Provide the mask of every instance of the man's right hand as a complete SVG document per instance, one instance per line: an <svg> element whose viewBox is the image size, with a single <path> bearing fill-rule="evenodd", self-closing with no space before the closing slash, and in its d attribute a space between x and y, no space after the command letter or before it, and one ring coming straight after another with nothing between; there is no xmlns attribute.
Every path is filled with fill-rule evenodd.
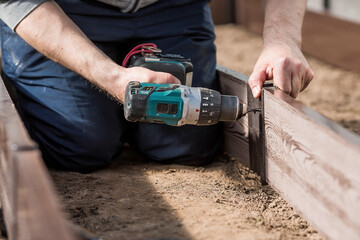
<svg viewBox="0 0 360 240"><path fill-rule="evenodd" d="M124 101L125 90L127 85L130 81L135 81L151 83L167 83L180 84L180 81L170 73L158 72L152 71L146 68L140 67L133 67L131 68L123 68L121 73L119 77L115 80L116 88L111 89L110 88L108 92L112 95L116 97L119 101L123 103ZM112 93L113 89L115 91Z"/></svg>

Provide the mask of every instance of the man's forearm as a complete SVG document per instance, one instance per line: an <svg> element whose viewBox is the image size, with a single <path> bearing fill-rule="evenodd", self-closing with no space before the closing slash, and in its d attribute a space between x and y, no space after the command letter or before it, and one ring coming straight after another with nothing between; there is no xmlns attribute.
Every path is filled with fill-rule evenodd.
<svg viewBox="0 0 360 240"><path fill-rule="evenodd" d="M19 23L15 30L23 39L40 52L52 60L79 74L101 88L109 92L113 89L115 92L117 87L115 79L118 79L122 73L122 68L116 64L93 44L82 32L65 14L59 6L53 1L49 1L44 3L38 7ZM117 96L110 92L113 96Z"/></svg>
<svg viewBox="0 0 360 240"><path fill-rule="evenodd" d="M122 67L114 62L93 44L62 10L54 1L49 1L44 3L38 7L23 19L17 26L15 30L24 40L37 50L52 60L77 73L108 93L121 102L123 103L126 85L129 81L133 81L157 83L181 83L175 77L168 73L155 72L141 67L126 68Z"/></svg>
<svg viewBox="0 0 360 240"><path fill-rule="evenodd" d="M261 93L261 88L266 80L273 79L275 86L291 96L296 97L300 91L304 90L311 81L314 75L309 65L301 51L301 31L306 5L306 0L267 0L266 2L264 30L263 35L264 42L263 49L255 66L254 70L249 79L249 84L252 90L254 97L259 97Z"/></svg>
<svg viewBox="0 0 360 240"><path fill-rule="evenodd" d="M291 45L296 44L299 48L301 45L301 29L305 11L306 7L306 0L267 0L266 3L265 19L264 32L263 36L264 38L264 45L281 43L282 42Z"/></svg>

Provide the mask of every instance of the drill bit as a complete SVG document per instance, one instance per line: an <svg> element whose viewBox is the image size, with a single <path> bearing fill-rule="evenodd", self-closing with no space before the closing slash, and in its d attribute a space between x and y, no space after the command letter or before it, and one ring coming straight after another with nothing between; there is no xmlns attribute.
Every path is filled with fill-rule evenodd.
<svg viewBox="0 0 360 240"><path fill-rule="evenodd" d="M239 119L249 113L253 113L255 114L257 112L261 112L261 108L248 108L248 105L239 100L239 107L240 105L238 117L237 119Z"/></svg>
<svg viewBox="0 0 360 240"><path fill-rule="evenodd" d="M261 108L247 108L247 110L245 114L250 113L251 113L251 112L255 114L257 112L261 112Z"/></svg>

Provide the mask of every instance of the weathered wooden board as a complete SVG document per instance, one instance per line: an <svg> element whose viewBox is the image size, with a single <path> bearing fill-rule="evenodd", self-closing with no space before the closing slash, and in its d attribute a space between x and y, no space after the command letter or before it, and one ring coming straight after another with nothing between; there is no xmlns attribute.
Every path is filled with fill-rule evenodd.
<svg viewBox="0 0 360 240"><path fill-rule="evenodd" d="M315 56L325 61L359 73L360 71L360 24L342 20L327 14L321 14L307 11L303 25L303 51L308 54Z"/></svg>
<svg viewBox="0 0 360 240"><path fill-rule="evenodd" d="M1 198L1 206L3 210L8 237L9 240L36 239L75 239L63 215L60 210L52 184L50 179L40 157L40 153L35 143L30 139L24 126L8 94L1 78L0 79L0 176Z"/></svg>
<svg viewBox="0 0 360 240"><path fill-rule="evenodd" d="M262 108L263 110L263 99L261 95L260 98L255 99L252 94L250 87L248 87L247 96L248 100L247 105L248 103L248 109L253 109L257 111L247 113L248 121L248 133L249 149L250 165L250 169L259 174L264 184L265 182L265 174L264 151L264 144L263 113Z"/></svg>
<svg viewBox="0 0 360 240"><path fill-rule="evenodd" d="M330 239L359 239L360 235L360 137L341 127L335 123L278 90L264 90L265 149L266 181L275 189L309 221L321 232Z"/></svg>
<svg viewBox="0 0 360 240"><path fill-rule="evenodd" d="M13 160L14 151L18 149L36 149L36 145L27 137L27 133L14 107L1 78L0 79L0 137L1 141L0 154L0 174L1 198L5 222L9 239L16 239L16 208L17 210L16 201L16 193L17 183L16 166Z"/></svg>
<svg viewBox="0 0 360 240"><path fill-rule="evenodd" d="M224 123L224 141L225 151L238 160L243 164L248 167L250 167L249 145L248 132L248 116L246 116L234 123ZM240 101L247 103L248 101L247 95L248 87L247 83L248 77L218 65L217 68L220 83L221 93L227 95L234 95L238 96Z"/></svg>
<svg viewBox="0 0 360 240"><path fill-rule="evenodd" d="M236 11L235 16L236 23L245 26L248 30L259 33L262 33L263 28L264 24L264 4L262 0L235 0L235 8L234 10Z"/></svg>
<svg viewBox="0 0 360 240"><path fill-rule="evenodd" d="M209 4L211 9L212 15L213 20L215 24L225 24L230 22L234 22L235 18L235 13L233 9L234 4L234 0L212 0Z"/></svg>
<svg viewBox="0 0 360 240"><path fill-rule="evenodd" d="M236 158L241 163L260 175L263 180L265 180L264 157L263 125L262 120L262 111L250 113L240 119L234 123L224 123L224 141L225 151L231 156ZM218 64L217 69L220 83L221 93L227 95L234 95L238 96L240 101L247 104L249 108L262 109L262 103L261 99L254 99L247 82L248 81L248 77L219 65Z"/></svg>
<svg viewBox="0 0 360 240"><path fill-rule="evenodd" d="M360 214L360 136L356 135L280 91L273 88L264 88L262 96L262 110L263 118L257 131L263 129L263 134L258 139L259 143L264 142L264 173L262 177L296 209L323 234L330 239L360 239L360 222L357 218ZM248 166L253 167L252 161L260 161L251 152L257 149L250 146L247 138L254 134L249 129L250 123L240 121L232 125L225 125L225 148L230 154ZM246 97L246 76L218 67L218 71L223 93L238 95L242 99L251 98L251 94ZM246 158L249 154L251 158ZM258 170L253 169L261 174Z"/></svg>
<svg viewBox="0 0 360 240"><path fill-rule="evenodd" d="M9 160L11 157L11 152L8 151L6 135L5 131L5 127L3 123L0 119L0 151L0 179L1 199L1 203L5 222L6 226L10 226L7 229L7 234L11 237L15 235L15 231L14 227L16 223L15 214L15 191L12 190L16 187L16 178L14 172L14 162Z"/></svg>
<svg viewBox="0 0 360 240"><path fill-rule="evenodd" d="M46 171L44 171L45 167L41 159L38 151L22 151L16 153L14 160L16 161L18 178L17 193L17 228L17 239L28 240L32 240L36 239L40 240L57 239L74 239L73 232L71 232L68 224L60 211L58 201L53 191L52 185L50 183L50 177Z"/></svg>

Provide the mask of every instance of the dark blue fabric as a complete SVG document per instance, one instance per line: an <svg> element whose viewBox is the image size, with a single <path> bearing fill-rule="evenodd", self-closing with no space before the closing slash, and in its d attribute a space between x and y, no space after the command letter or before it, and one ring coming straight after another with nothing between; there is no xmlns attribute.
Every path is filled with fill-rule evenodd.
<svg viewBox="0 0 360 240"><path fill-rule="evenodd" d="M156 124L130 123L124 120L122 106L94 87L85 79L48 59L28 45L2 22L0 38L4 73L10 78L18 93L20 113L32 137L38 142L47 164L57 168L84 172L94 170L107 165L113 161L120 152L124 141L129 141L136 149L149 158L160 162L192 163L207 161L214 157L221 143L221 126L199 127L194 126L174 127ZM127 52L135 45L142 42L155 42L164 52L181 54L192 59L194 66L194 75L193 86L200 86L217 89L218 85L215 76L215 53L213 25L207 1L160 1L135 13L122 13L117 9L95 1L59 0L58 3L68 15L96 45L116 62L120 63Z"/></svg>

